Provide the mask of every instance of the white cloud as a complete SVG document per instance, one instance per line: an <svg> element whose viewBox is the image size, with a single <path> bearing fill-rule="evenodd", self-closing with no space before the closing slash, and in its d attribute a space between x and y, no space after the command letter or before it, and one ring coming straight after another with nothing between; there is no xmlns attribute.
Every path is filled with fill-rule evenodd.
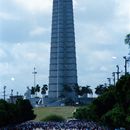
<svg viewBox="0 0 130 130"><path fill-rule="evenodd" d="M42 34L48 31L49 30L43 27L36 27L35 29L30 32L30 36L37 36Z"/></svg>
<svg viewBox="0 0 130 130"><path fill-rule="evenodd" d="M105 72L109 70L104 66L101 66L100 69L100 71L104 71Z"/></svg>
<svg viewBox="0 0 130 130"><path fill-rule="evenodd" d="M112 59L117 59L117 57L116 56L112 56Z"/></svg>
<svg viewBox="0 0 130 130"><path fill-rule="evenodd" d="M98 72L100 70L104 71L108 70L106 68L110 68L107 66L111 65L112 59L113 58L111 58L113 54L112 53L111 51L105 50L96 50L94 51L87 51L86 54L86 58L81 59L83 60L79 59L79 60L81 63L79 63L82 67L83 66L82 70L84 68L86 67L84 66L88 66L89 67L89 72L90 71L94 72L92 71ZM93 70L90 69L92 66L93 68ZM104 67L101 66L105 66L106 67L104 70ZM82 65L80 64L83 63L84 62L84 64ZM84 61L86 61L85 63ZM88 69L87 67L86 69Z"/></svg>
<svg viewBox="0 0 130 130"><path fill-rule="evenodd" d="M128 0L116 0L117 4L117 8L118 12L116 12L120 17L124 17L128 19L129 18L130 20L130 1Z"/></svg>
<svg viewBox="0 0 130 130"><path fill-rule="evenodd" d="M86 27L86 32L88 33L89 39L90 41L91 39L91 42L98 44L109 44L111 43L107 42L111 40L111 35L109 31L110 30L107 30L104 26L100 26L92 24L88 24Z"/></svg>
<svg viewBox="0 0 130 130"><path fill-rule="evenodd" d="M0 12L0 19L3 20L18 20L18 17L16 17L8 12L9 13L5 12Z"/></svg>
<svg viewBox="0 0 130 130"><path fill-rule="evenodd" d="M17 3L19 7L21 7L26 10L32 12L30 13L35 13L33 14L40 12L45 13L50 12L50 9L52 5L52 0L15 0L13 1Z"/></svg>
<svg viewBox="0 0 130 130"><path fill-rule="evenodd" d="M4 59L7 55L5 51L3 50L5 49L0 48L0 61L3 57Z"/></svg>
<svg viewBox="0 0 130 130"><path fill-rule="evenodd" d="M115 24L119 32L121 30L126 32L127 33L128 32L129 34L130 26L129 22L130 20L130 1L128 0L115 0L116 2L116 6L115 17L115 21L116 23Z"/></svg>
<svg viewBox="0 0 130 130"><path fill-rule="evenodd" d="M49 59L48 55L47 50L49 53L49 45L45 43L18 43L14 45L11 50L12 55L16 61L14 61L20 63L25 62L26 65L26 61L28 63L36 64L34 63L40 64L40 62L46 62L47 60L43 58L43 56L48 57L47 59ZM41 60L42 58L42 61L39 62L39 60Z"/></svg>
<svg viewBox="0 0 130 130"><path fill-rule="evenodd" d="M77 0L73 0L73 4L74 10L78 5L78 1Z"/></svg>
<svg viewBox="0 0 130 130"><path fill-rule="evenodd" d="M45 43L40 43L36 42L38 43L24 43L10 44L4 43L4 46L2 42L0 45L0 57L3 56L3 51L1 51L5 49L9 51L6 53L6 57L4 62L0 62L0 75L1 83L2 85L6 85L8 86L8 90L11 89L19 90L20 92L24 92L27 85L31 86L33 83L33 77L32 73L34 65L36 67L38 72L37 77L37 83L41 84L42 86L44 83L48 83L48 79L49 63L49 48L50 50L49 44ZM15 79L13 83L12 82L10 79L12 78L10 77L15 77Z"/></svg>
<svg viewBox="0 0 130 130"><path fill-rule="evenodd" d="M95 59L96 57L97 61L104 61L108 60L106 61L111 60L112 55L110 51L102 50L100 51L95 51L92 53L92 57Z"/></svg>
<svg viewBox="0 0 130 130"><path fill-rule="evenodd" d="M78 74L79 84L87 84L94 85L102 83L106 78L111 76L111 72L115 71L116 68L115 65L118 64L123 67L123 60L122 55L127 54L127 50L123 45L124 38L126 33L130 31L130 23L129 25L130 17L130 0L99 0L97 3L97 0L73 0L74 6L75 17L76 39ZM0 58L7 60L0 63L0 76L1 82L7 81L9 73L10 75L9 80L12 76L18 78L13 82L17 82L16 87L19 86L19 88L23 89L23 86L30 85L33 81L32 74L33 68L36 64L36 66L38 73L37 81L43 82L47 83L48 79L49 57L49 53L50 45L45 42L50 43L50 31L48 34L49 27L52 25L50 20L52 13L52 0L16 0L12 0L11 3L12 4L8 3L10 8L8 8L7 4L1 5L3 9L6 7L7 12L0 12L0 19L11 20L14 18L15 14L21 18L23 22L18 22L19 24L17 27L15 22L13 22L9 25L9 23L5 21L2 25L5 30L5 38L9 39L9 43L11 41L6 33L10 32L15 35L10 35L10 37L15 39L17 38L20 43L18 44L6 44L6 47L7 52L2 49L5 44L2 43L0 46ZM38 40L42 37L42 43L33 40L35 39ZM12 26L11 30L18 30L13 33L10 30L10 25ZM22 43L21 36L25 43ZM15 6L12 2L15 1ZM35 42L37 43L31 43L31 41ZM16 32L22 32L19 34ZM24 33L26 35L20 35ZM9 14L12 12L13 14ZM9 82L9 86L11 85ZM28 37L29 39L25 38ZM36 14L34 15L30 14ZM14 85L11 86L14 87Z"/></svg>
<svg viewBox="0 0 130 130"><path fill-rule="evenodd" d="M1 76L6 75L10 73L9 64L10 63L6 62L2 63L4 62L0 63L0 67L1 69L0 70Z"/></svg>

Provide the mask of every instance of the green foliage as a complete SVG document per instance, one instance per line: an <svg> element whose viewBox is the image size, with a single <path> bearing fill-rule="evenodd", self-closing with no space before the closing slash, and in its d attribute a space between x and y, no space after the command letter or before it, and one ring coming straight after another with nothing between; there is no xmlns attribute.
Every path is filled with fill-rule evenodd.
<svg viewBox="0 0 130 130"><path fill-rule="evenodd" d="M130 34L127 34L125 40L125 44L128 44L130 47Z"/></svg>
<svg viewBox="0 0 130 130"><path fill-rule="evenodd" d="M62 94L61 94L60 98L63 98L65 101L65 105L74 105L75 103L75 99L77 96L75 92L75 91L74 87L75 89L75 85L69 84L65 84L63 90Z"/></svg>
<svg viewBox="0 0 130 130"><path fill-rule="evenodd" d="M77 109L76 110L73 114L74 118L79 119L90 120L90 119L94 121L97 121L97 117L95 112L94 109L95 111L95 106L92 104L86 107L82 107ZM92 115L92 113L93 113L93 114Z"/></svg>
<svg viewBox="0 0 130 130"><path fill-rule="evenodd" d="M105 86L101 84L94 89L96 89L95 93L98 95L101 95L109 89Z"/></svg>
<svg viewBox="0 0 130 130"><path fill-rule="evenodd" d="M1 99L0 102L0 109L4 110L8 110L9 105L8 104L6 101Z"/></svg>
<svg viewBox="0 0 130 130"><path fill-rule="evenodd" d="M40 87L38 83L35 88L35 92L40 92Z"/></svg>
<svg viewBox="0 0 130 130"><path fill-rule="evenodd" d="M102 117L103 122L108 123L106 124L114 128L115 127L124 126L125 116L125 114L123 108L120 106L118 105L116 106L102 116Z"/></svg>
<svg viewBox="0 0 130 130"><path fill-rule="evenodd" d="M91 88L89 87L91 86L86 85L88 86L78 86L78 85L74 87L75 91L77 94L77 95L81 96L91 94L92 96L93 93Z"/></svg>
<svg viewBox="0 0 130 130"><path fill-rule="evenodd" d="M123 105L124 109L127 111L128 106L129 108L130 100L130 75L129 74L125 74L127 75L121 77L119 81L117 82L116 87L116 94L115 92L117 99L117 100L119 103L119 104Z"/></svg>
<svg viewBox="0 0 130 130"><path fill-rule="evenodd" d="M18 112L18 116L20 120L21 121L25 121L33 119L36 117L33 113L33 107L31 105L29 100L18 100L16 104L17 106Z"/></svg>
<svg viewBox="0 0 130 130"><path fill-rule="evenodd" d="M72 92L72 86L70 85L64 85L64 90L62 91L67 92Z"/></svg>
<svg viewBox="0 0 130 130"><path fill-rule="evenodd" d="M126 123L127 129L130 129L130 114L126 116Z"/></svg>
<svg viewBox="0 0 130 130"><path fill-rule="evenodd" d="M111 128L118 127L125 127L126 129L130 129L130 124L129 126L130 120L130 74L125 74L127 75L122 76L116 84L116 86L109 86L104 90L103 86L98 86L97 89L100 96L93 101L92 104L84 108L80 108L75 111L77 112L74 112L74 117L78 119L82 119L93 120L101 122L107 125ZM92 116L93 115L95 116Z"/></svg>
<svg viewBox="0 0 130 130"><path fill-rule="evenodd" d="M87 98L88 94L92 94L91 95L93 94L91 87L90 89L90 86L86 85L88 86L80 86L77 84L72 84L74 85L70 84L71 85L67 84L69 85L64 85L63 92L61 96L59 97L62 98L65 100L65 105L76 105L76 104L78 100L78 96L84 96L85 97L86 96ZM82 102L80 105L83 104Z"/></svg>
<svg viewBox="0 0 130 130"><path fill-rule="evenodd" d="M43 87L39 87L41 86L38 84L36 86L31 88L31 94L36 96L37 96L37 92L38 94L40 91L42 95L45 94L47 93L45 92L49 89L48 88L47 84L44 84ZM36 95L35 95L35 94L36 94Z"/></svg>
<svg viewBox="0 0 130 130"><path fill-rule="evenodd" d="M35 87L32 87L31 90L31 94L34 95L35 95Z"/></svg>
<svg viewBox="0 0 130 130"><path fill-rule="evenodd" d="M127 122L130 123L130 116L127 116L126 119Z"/></svg>
<svg viewBox="0 0 130 130"><path fill-rule="evenodd" d="M6 122L8 122L7 118L8 116L7 112L5 110L1 110L0 108L0 127L6 125Z"/></svg>
<svg viewBox="0 0 130 130"><path fill-rule="evenodd" d="M109 89L108 91L103 94L93 101L94 106L95 104L95 109L96 115L100 118L102 118L100 117L108 111L108 110L112 109L116 102L115 96L115 92L114 89Z"/></svg>
<svg viewBox="0 0 130 130"><path fill-rule="evenodd" d="M48 91L48 86L46 84L42 86L44 87L41 88L41 94L46 94L47 89Z"/></svg>
<svg viewBox="0 0 130 130"><path fill-rule="evenodd" d="M41 120L42 121L48 121L61 122L65 120L62 116L56 115L51 115L49 116L48 116Z"/></svg>
<svg viewBox="0 0 130 130"><path fill-rule="evenodd" d="M56 115L54 114L61 116L65 119L69 119L72 118L73 114L73 113L76 109L77 108L79 107L76 107L72 106L74 107L70 106L66 106L60 107L62 106L58 107L38 107L34 108L34 113L38 116L34 119L37 121L41 121L40 120L45 118L46 117L50 115Z"/></svg>
<svg viewBox="0 0 130 130"><path fill-rule="evenodd" d="M90 86L85 86L87 87L81 87L81 96L87 94L85 95L92 94L93 94L92 89L91 90Z"/></svg>
<svg viewBox="0 0 130 130"><path fill-rule="evenodd" d="M33 113L32 107L29 101L27 100L18 100L16 104L7 103L6 101L2 100L0 100L0 127L5 126L10 124L14 124L22 122L29 120L31 120L35 118L35 115Z"/></svg>

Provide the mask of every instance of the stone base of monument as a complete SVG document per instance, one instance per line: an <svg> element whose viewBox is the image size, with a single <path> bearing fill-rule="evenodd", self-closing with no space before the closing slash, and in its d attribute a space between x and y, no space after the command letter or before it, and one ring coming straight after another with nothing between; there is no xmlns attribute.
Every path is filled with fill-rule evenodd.
<svg viewBox="0 0 130 130"><path fill-rule="evenodd" d="M70 97L68 94L66 98L58 98L44 97L43 99L41 98L33 98L29 99L33 107L56 107L69 105L70 107L70 105L73 106L90 104L95 98L91 97L92 98L88 97L75 97L74 94L72 98L72 94Z"/></svg>
<svg viewBox="0 0 130 130"><path fill-rule="evenodd" d="M53 107L60 106L64 106L64 99L58 98L51 98L47 97L49 98L44 98L44 103L42 104L46 107Z"/></svg>

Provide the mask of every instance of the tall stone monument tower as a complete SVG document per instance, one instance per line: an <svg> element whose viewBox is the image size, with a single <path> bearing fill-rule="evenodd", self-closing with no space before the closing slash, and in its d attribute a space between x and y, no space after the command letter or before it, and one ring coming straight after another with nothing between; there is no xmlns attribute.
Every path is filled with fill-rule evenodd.
<svg viewBox="0 0 130 130"><path fill-rule="evenodd" d="M52 98L59 98L62 94L64 89L64 85L72 85L77 84L77 67L76 62L75 35L74 28L73 9L73 4L72 0L53 0L53 9L52 24L51 43L50 61L49 80L49 97Z"/></svg>

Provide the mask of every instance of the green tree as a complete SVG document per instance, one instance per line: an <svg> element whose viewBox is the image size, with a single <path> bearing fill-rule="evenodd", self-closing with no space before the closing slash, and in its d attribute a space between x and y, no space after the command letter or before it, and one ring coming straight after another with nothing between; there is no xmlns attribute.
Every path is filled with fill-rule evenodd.
<svg viewBox="0 0 130 130"><path fill-rule="evenodd" d="M97 95L101 95L108 90L108 88L102 84L98 85L95 89L96 89L95 92Z"/></svg>
<svg viewBox="0 0 130 130"><path fill-rule="evenodd" d="M116 88L116 94L115 92L117 99L118 103L123 106L126 112L127 112L130 105L130 74L125 74L127 75L122 76L118 82L117 81Z"/></svg>
<svg viewBox="0 0 130 130"><path fill-rule="evenodd" d="M61 98L66 98L67 97L68 99L68 95L66 94L70 94L73 90L71 85L69 85L65 84L63 88L63 92L61 96Z"/></svg>
<svg viewBox="0 0 130 130"><path fill-rule="evenodd" d="M34 113L32 105L31 105L29 100L18 100L16 104L18 112L18 117L19 121L22 121L20 122L31 120L35 118L36 116Z"/></svg>
<svg viewBox="0 0 130 130"><path fill-rule="evenodd" d="M38 83L35 88L36 97L38 95L36 94L40 92L40 87Z"/></svg>
<svg viewBox="0 0 130 130"><path fill-rule="evenodd" d="M130 115L129 113L126 117L126 125L129 130L130 128L130 124L129 126L130 122Z"/></svg>
<svg viewBox="0 0 130 130"><path fill-rule="evenodd" d="M111 110L116 103L115 94L115 89L113 89L115 88L111 89L106 92L93 101L93 103L95 106L95 111L96 115L100 118L99 119L108 111Z"/></svg>
<svg viewBox="0 0 130 130"><path fill-rule="evenodd" d="M91 87L90 89L90 86L87 85L86 87L82 87L81 92L82 90L82 94L87 96L88 98L88 94L92 94L91 95L93 94Z"/></svg>
<svg viewBox="0 0 130 130"><path fill-rule="evenodd" d="M16 104L7 103L6 101L2 100L0 100L0 127L6 126L7 125L20 123L25 121L34 119L35 117L32 106L31 105L29 101L30 100L18 100Z"/></svg>
<svg viewBox="0 0 130 130"><path fill-rule="evenodd" d="M72 87L69 85L64 85L64 91L68 93L68 92L72 92Z"/></svg>
<svg viewBox="0 0 130 130"><path fill-rule="evenodd" d="M8 121L8 114L6 110L4 110L0 109L0 127L7 125Z"/></svg>
<svg viewBox="0 0 130 130"><path fill-rule="evenodd" d="M74 90L77 95L82 96L83 94L81 90L82 90L82 87L77 84L74 86Z"/></svg>
<svg viewBox="0 0 130 130"><path fill-rule="evenodd" d="M18 114L18 110L16 104L9 103L8 106L9 104L8 115L8 119L9 123L7 124L14 124L18 123L18 118L17 120ZM10 119L11 119L11 120L10 121Z"/></svg>
<svg viewBox="0 0 130 130"><path fill-rule="evenodd" d="M88 86L77 86L79 85L75 86L75 88L74 89L77 94L77 95L81 96L86 95L87 98L89 93L90 94L92 95L93 93L92 88L91 90L90 86L86 85Z"/></svg>
<svg viewBox="0 0 130 130"><path fill-rule="evenodd" d="M4 126L4 125L8 124L9 121L8 118L9 105L5 100L1 99L0 102L0 126Z"/></svg>
<svg viewBox="0 0 130 130"><path fill-rule="evenodd" d="M118 127L124 127L129 130L130 128L130 124L129 126L130 120L130 74L128 74L121 76L121 77L118 81L115 86L108 86L106 90L99 96L95 99L89 107L85 107L84 109L80 108L74 113L74 117L78 119L82 119L93 120L101 122L113 129L113 128ZM93 115L95 116L90 116ZM102 89L102 86L101 87Z"/></svg>
<svg viewBox="0 0 130 130"><path fill-rule="evenodd" d="M63 98L65 102L66 105L74 105L76 102L78 97L76 92L75 89L77 86L77 84L65 84L63 90L63 94L62 92L61 98Z"/></svg>
<svg viewBox="0 0 130 130"><path fill-rule="evenodd" d="M32 87L31 90L31 95L35 95L35 87Z"/></svg>
<svg viewBox="0 0 130 130"><path fill-rule="evenodd" d="M81 120L83 119L86 120L90 120L97 121L98 118L95 112L95 105L93 104L89 104L91 105L87 105L86 107L81 107L77 109L76 110L73 114L74 118L78 119L82 119Z"/></svg>
<svg viewBox="0 0 130 130"><path fill-rule="evenodd" d="M44 84L42 88L41 89L41 94L44 95L45 95L47 90L48 90L48 88L47 84Z"/></svg>
<svg viewBox="0 0 130 130"><path fill-rule="evenodd" d="M127 34L125 40L125 44L128 44L130 47L130 34Z"/></svg>
<svg viewBox="0 0 130 130"><path fill-rule="evenodd" d="M124 127L125 126L124 121L125 123L125 115L124 111L122 107L118 105L115 106L115 107L103 115L102 118L103 122L110 126L112 128Z"/></svg>
<svg viewBox="0 0 130 130"><path fill-rule="evenodd" d="M45 83L41 89L42 99L42 104L44 104L44 99L43 101L44 96L46 93L48 89L47 83L46 85Z"/></svg>

